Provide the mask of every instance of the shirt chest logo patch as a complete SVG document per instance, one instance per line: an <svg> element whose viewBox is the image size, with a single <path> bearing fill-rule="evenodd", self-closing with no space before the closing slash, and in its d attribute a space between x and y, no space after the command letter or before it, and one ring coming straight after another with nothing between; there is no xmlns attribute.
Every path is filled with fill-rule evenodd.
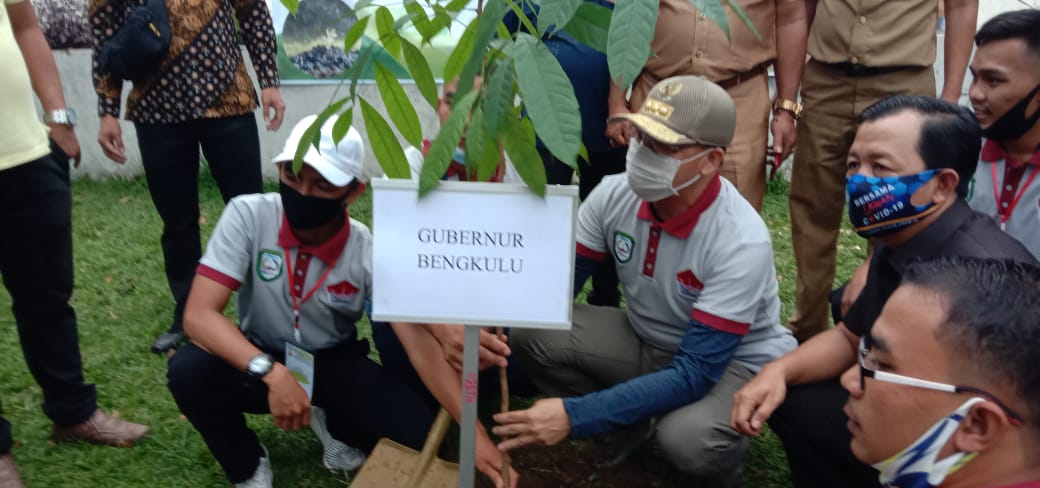
<svg viewBox="0 0 1040 488"><path fill-rule="evenodd" d="M351 302L357 294L359 290L357 287L348 281L343 281L335 284L328 285L326 289L330 303L335 304L347 304Z"/></svg>
<svg viewBox="0 0 1040 488"><path fill-rule="evenodd" d="M678 291L680 296L689 299L698 299L703 290L704 286L694 274L691 270L687 269L677 274Z"/></svg>
<svg viewBox="0 0 1040 488"><path fill-rule="evenodd" d="M635 246L635 241L633 237L621 231L614 231L613 242L613 254L618 263L626 263L632 259Z"/></svg>
<svg viewBox="0 0 1040 488"><path fill-rule="evenodd" d="M256 269L258 277L263 281L271 281L281 276L284 264L284 258L281 251L266 249L262 249L259 254L257 260Z"/></svg>

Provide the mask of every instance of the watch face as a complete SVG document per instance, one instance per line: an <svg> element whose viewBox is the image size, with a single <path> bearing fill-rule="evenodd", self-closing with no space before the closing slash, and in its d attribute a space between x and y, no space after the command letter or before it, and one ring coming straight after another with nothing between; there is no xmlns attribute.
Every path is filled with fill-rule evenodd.
<svg viewBox="0 0 1040 488"><path fill-rule="evenodd" d="M75 111L70 108L66 108L66 115L68 125L75 126L77 123L77 116Z"/></svg>
<svg viewBox="0 0 1040 488"><path fill-rule="evenodd" d="M273 364L271 359L267 354L262 354L251 359L247 368L250 373L257 376L262 376L269 372Z"/></svg>

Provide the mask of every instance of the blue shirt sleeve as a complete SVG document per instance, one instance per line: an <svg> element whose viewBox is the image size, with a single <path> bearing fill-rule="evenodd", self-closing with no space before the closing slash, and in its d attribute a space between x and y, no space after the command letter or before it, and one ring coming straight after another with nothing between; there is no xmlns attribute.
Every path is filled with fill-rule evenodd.
<svg viewBox="0 0 1040 488"><path fill-rule="evenodd" d="M588 278L597 271L602 262L577 254L575 261L574 286L573 295L575 297L579 294Z"/></svg>
<svg viewBox="0 0 1040 488"><path fill-rule="evenodd" d="M564 399L564 406L571 423L571 438L584 438L636 423L644 419L671 411L699 400L707 394L725 372L743 336L724 332L691 319L678 351L670 365L656 372L637 377L607 389L582 396Z"/></svg>

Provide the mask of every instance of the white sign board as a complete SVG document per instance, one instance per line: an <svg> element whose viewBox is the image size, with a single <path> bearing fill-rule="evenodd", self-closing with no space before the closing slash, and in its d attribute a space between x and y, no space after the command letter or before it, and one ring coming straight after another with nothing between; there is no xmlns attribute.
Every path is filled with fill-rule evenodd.
<svg viewBox="0 0 1040 488"><path fill-rule="evenodd" d="M533 194L523 185L442 181L436 189L419 200L416 180L373 180L373 320L560 329L570 329L573 288L577 188L573 186L549 187L544 199Z"/></svg>

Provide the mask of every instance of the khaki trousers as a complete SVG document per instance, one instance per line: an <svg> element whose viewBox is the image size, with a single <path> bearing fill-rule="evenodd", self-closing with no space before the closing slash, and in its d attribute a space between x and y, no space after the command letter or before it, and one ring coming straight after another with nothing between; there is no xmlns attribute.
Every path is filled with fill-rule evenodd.
<svg viewBox="0 0 1040 488"><path fill-rule="evenodd" d="M632 330L625 312L617 308L575 304L572 331L554 331L527 329L512 329L510 340L511 346L535 384L544 394L557 397L577 396L601 390L636 377L659 370L671 363L673 354L658 350L642 342ZM745 438L731 429L729 423L733 394L750 380L754 374L743 367L731 364L721 379L703 399L661 416L655 427L654 439L667 460L688 474L707 480L731 480L740 469L748 444Z"/></svg>
<svg viewBox="0 0 1040 488"><path fill-rule="evenodd" d="M837 237L846 204L845 191L846 161L849 148L854 138L860 114L866 107L883 98L901 94L935 96L936 90L932 67L910 68L874 76L852 77L826 64L811 61L806 65L801 93L805 110L797 128L798 134L789 197L793 249L797 267L796 309L788 324L801 342L826 329L829 323L829 309L828 294L834 285Z"/></svg>

